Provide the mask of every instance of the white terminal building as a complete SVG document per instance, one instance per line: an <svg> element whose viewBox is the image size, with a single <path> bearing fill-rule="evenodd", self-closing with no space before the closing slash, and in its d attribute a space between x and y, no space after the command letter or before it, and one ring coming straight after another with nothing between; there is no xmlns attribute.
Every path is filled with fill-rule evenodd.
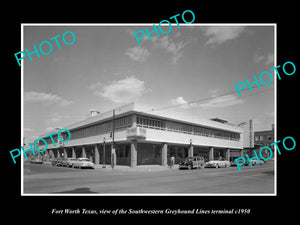
<svg viewBox="0 0 300 225"><path fill-rule="evenodd" d="M107 112L96 114L84 120L62 127L68 129L71 134L71 138L67 143L59 142L57 135L52 136L56 145L55 147L50 137L44 137L56 131L52 131L42 135L38 138L43 138L47 141L48 145L46 153L52 158L69 157L77 158L82 157L90 158L96 164L110 164L112 157L116 165L125 165L133 167L141 165L155 165L167 166L170 157L174 155L176 164L182 162L187 156L203 156L206 161L221 158L228 160L241 156L243 153L243 128L238 126L227 123L227 121L216 118L210 119L195 117L189 115L168 113L163 110L159 111L147 110L133 103L126 105ZM43 149L44 142L40 140L39 149Z"/></svg>

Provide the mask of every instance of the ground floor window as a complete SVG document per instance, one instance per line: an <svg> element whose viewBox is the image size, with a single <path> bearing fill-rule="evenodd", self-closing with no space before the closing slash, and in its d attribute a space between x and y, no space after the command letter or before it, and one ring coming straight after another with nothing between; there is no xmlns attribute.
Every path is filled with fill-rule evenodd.
<svg viewBox="0 0 300 225"><path fill-rule="evenodd" d="M116 160L117 165L130 165L130 144L118 144L115 146L116 150L116 158L117 156Z"/></svg>
<svg viewBox="0 0 300 225"><path fill-rule="evenodd" d="M161 165L161 151L162 145L158 145L149 143L137 143L137 165Z"/></svg>
<svg viewBox="0 0 300 225"><path fill-rule="evenodd" d="M175 159L175 164L178 164L184 161L185 158L188 157L188 147L180 146L168 146L168 151L167 155L168 161L169 162L171 157L173 156Z"/></svg>

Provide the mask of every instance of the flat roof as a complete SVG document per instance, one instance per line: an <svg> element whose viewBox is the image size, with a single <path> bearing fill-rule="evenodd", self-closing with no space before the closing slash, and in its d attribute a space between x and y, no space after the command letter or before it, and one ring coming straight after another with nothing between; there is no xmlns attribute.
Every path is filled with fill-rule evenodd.
<svg viewBox="0 0 300 225"><path fill-rule="evenodd" d="M243 128L235 126L236 125L226 123L222 123L206 118L202 116L197 116L185 113L172 111L172 112L164 110L152 110L139 104L138 105L134 105L134 111L140 114L149 115L147 116L152 116L168 120L171 120L188 124L199 125L206 127L215 128L217 129L229 131L241 133L243 132Z"/></svg>
<svg viewBox="0 0 300 225"><path fill-rule="evenodd" d="M275 131L273 130L265 130L261 131L254 131L254 134L274 134Z"/></svg>
<svg viewBox="0 0 300 225"><path fill-rule="evenodd" d="M137 114L145 116L177 122L180 122L192 125L200 125L206 127L235 132L242 133L243 129L234 125L226 123L221 123L207 118L201 117L196 117L192 115L184 113L166 111L149 109L149 107L145 107L144 105L132 103L128 104L115 109L115 117L117 118L128 115ZM113 116L113 110L111 110L77 122L76 122L61 128L65 128L69 130L77 129L83 127L89 126L97 123L100 121L110 120ZM46 136L54 132L54 130L43 134L40 137Z"/></svg>

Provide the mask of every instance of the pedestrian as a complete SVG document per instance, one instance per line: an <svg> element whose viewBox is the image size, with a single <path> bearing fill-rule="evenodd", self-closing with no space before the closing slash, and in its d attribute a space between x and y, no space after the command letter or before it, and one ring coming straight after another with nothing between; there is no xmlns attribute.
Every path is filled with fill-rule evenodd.
<svg viewBox="0 0 300 225"><path fill-rule="evenodd" d="M170 165L171 163L171 168L174 168L175 160L174 156L171 156L170 162L171 160Z"/></svg>

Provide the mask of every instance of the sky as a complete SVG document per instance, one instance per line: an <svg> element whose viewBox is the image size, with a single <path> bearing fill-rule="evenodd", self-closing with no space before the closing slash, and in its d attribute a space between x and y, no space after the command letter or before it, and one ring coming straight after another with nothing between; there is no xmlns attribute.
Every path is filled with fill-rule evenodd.
<svg viewBox="0 0 300 225"><path fill-rule="evenodd" d="M239 124L252 118L255 131L271 129L271 125L274 121L274 81L269 85L256 88L251 93L248 88L239 97L234 84L248 79L253 83L255 74L258 78L260 73L267 71L274 67L274 25L259 26L255 25L242 26L233 24L225 25L181 24L179 29L175 23L169 33L151 34L151 41L146 34L139 45L134 35L137 31L144 30L146 26L149 31L153 30L153 24L102 25L96 26L73 25L67 26L24 25L24 35L23 49L28 48L29 53L34 51L34 44L38 48L41 42L48 41L52 44L52 51L47 55L40 54L39 59L36 53L32 55L32 62L27 56L22 60L23 72L23 128L26 140L31 141L36 139L40 135L53 129L85 119L91 110L104 112L131 102L135 102L149 106L152 110L168 110L172 113L185 113L190 115L208 118L219 118L224 119L233 124ZM68 45L63 42L62 37L66 31L72 31L76 38L74 44ZM66 42L71 43L74 37L68 32L65 36ZM45 52L51 51L48 44L43 44L41 49ZM50 38L60 35L57 39L61 48L59 49L55 41ZM169 29L168 25L161 28L166 31ZM264 77L265 82L269 82L268 77Z"/></svg>

